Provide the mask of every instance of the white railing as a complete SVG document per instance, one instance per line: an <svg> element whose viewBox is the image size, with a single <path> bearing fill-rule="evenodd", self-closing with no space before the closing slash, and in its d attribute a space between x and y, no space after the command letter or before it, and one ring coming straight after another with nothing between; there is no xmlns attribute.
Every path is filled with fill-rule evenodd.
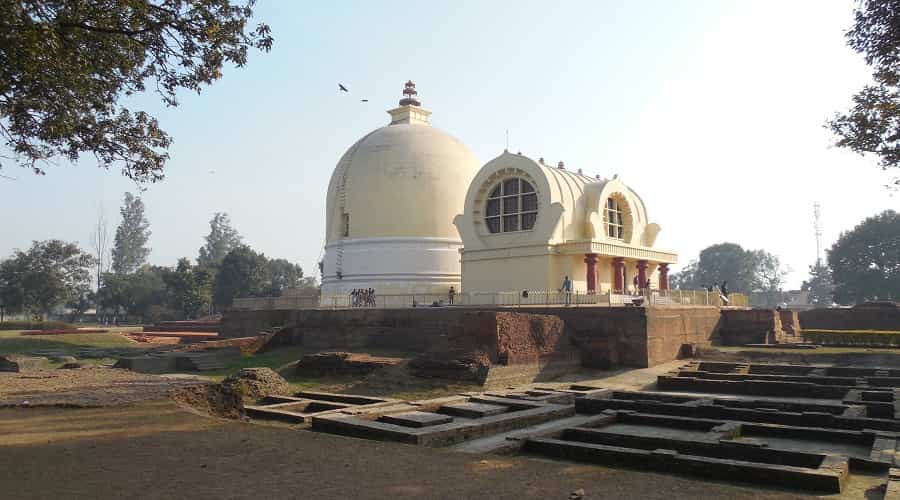
<svg viewBox="0 0 900 500"><path fill-rule="evenodd" d="M424 307L463 306L531 307L548 306L589 307L604 306L726 306L747 306L747 296L740 294L730 294L728 303L722 300L718 292L703 290L642 290L638 293L591 293L584 291L563 292L556 290L534 290L523 292L514 291L504 292L479 292L457 293L453 298L452 305L448 294L378 294L366 301L361 301L348 295L339 295L322 297L312 296L296 296L235 299L231 308L240 310L311 309L362 309L369 308L386 309Z"/></svg>

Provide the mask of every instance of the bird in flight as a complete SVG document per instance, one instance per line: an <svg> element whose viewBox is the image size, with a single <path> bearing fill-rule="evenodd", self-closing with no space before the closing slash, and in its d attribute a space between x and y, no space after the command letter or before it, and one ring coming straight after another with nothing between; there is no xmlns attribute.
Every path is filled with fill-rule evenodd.
<svg viewBox="0 0 900 500"><path fill-rule="evenodd" d="M345 92L349 92L347 88L340 83L339 84L339 90Z"/></svg>
<svg viewBox="0 0 900 500"><path fill-rule="evenodd" d="M361 102L369 102L369 100L367 99L361 99Z"/></svg>

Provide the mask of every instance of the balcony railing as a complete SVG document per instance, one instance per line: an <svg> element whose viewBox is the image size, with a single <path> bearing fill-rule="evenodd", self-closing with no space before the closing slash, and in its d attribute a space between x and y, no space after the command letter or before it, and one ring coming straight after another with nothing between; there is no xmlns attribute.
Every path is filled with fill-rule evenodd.
<svg viewBox="0 0 900 500"><path fill-rule="evenodd" d="M729 294L727 303L718 292L703 290L664 290L646 289L636 293L591 293L584 291L562 292L558 290L539 290L499 292L471 292L457 293L453 298L452 305L448 294L375 294L369 301L358 300L348 295L327 296L320 298L316 296L294 296L235 299L231 308L237 310L347 309L364 308L390 309L422 307L464 307L483 306L522 307L557 306L580 307L615 306L641 306L646 307L669 306L727 306L748 307L747 295L734 293Z"/></svg>

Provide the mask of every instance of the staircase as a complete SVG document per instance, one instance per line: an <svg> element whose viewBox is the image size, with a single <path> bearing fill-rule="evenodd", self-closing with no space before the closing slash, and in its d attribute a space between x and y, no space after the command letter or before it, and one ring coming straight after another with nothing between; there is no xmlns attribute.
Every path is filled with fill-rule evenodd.
<svg viewBox="0 0 900 500"><path fill-rule="evenodd" d="M176 359L176 366L178 370L195 371L213 371L225 369L225 364L221 355L215 352L199 352L195 353L186 353L178 355Z"/></svg>

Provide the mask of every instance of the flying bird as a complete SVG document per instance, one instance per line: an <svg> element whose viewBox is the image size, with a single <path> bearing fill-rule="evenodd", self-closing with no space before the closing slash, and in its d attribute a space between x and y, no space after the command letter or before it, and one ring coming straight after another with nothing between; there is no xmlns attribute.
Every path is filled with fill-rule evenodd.
<svg viewBox="0 0 900 500"><path fill-rule="evenodd" d="M347 88L340 83L339 84L339 90L345 92L349 92Z"/></svg>
<svg viewBox="0 0 900 500"><path fill-rule="evenodd" d="M367 99L361 99L361 102L369 102L369 100Z"/></svg>

